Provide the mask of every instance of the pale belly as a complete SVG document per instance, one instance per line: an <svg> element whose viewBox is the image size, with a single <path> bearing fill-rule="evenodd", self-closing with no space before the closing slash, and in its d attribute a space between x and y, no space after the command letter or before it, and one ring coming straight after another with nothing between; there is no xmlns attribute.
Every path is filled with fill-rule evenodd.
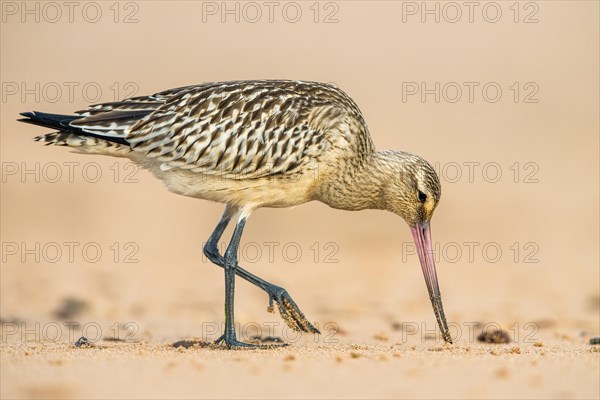
<svg viewBox="0 0 600 400"><path fill-rule="evenodd" d="M282 176L250 179L229 179L219 176L214 176L182 170L176 170L162 171L156 168L150 168L154 175L165 183L168 189L173 192L181 195L228 204L248 209L263 207L292 207L313 200L311 188L315 181L311 173L305 176L299 175L292 177L280 177Z"/></svg>

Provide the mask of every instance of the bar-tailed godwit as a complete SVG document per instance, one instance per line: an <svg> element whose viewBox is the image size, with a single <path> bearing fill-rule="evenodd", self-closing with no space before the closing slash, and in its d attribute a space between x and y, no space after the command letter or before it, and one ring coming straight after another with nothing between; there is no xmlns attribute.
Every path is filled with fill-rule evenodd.
<svg viewBox="0 0 600 400"><path fill-rule="evenodd" d="M361 112L349 96L333 85L304 81L265 80L209 83L169 90L152 95L95 105L70 116L27 111L21 121L57 130L34 138L47 144L69 146L80 152L128 158L148 169L172 191L178 194L224 203L225 212L204 248L204 252L211 261L225 270L225 332L217 341L231 348L255 346L237 339L234 321L234 287L236 274L262 289L269 295L269 307L276 303L282 317L291 328L300 331L318 333L284 288L270 283L250 273L238 265L238 248L247 218L259 207L288 207L316 200L337 209L350 210L378 209L389 211L402 217L411 228L434 312L444 340L452 343L443 309L432 250L430 220L441 195L440 182L433 168L422 157L399 151L376 151ZM233 234L224 254L220 254L217 244L230 221L237 216Z"/></svg>

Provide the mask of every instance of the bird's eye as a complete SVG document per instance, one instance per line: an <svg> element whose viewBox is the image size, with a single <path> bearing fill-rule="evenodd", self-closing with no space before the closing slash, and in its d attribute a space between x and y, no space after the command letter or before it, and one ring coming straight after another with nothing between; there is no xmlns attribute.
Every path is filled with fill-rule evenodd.
<svg viewBox="0 0 600 400"><path fill-rule="evenodd" d="M424 203L427 199L427 195L419 190L418 193L418 198L420 202Z"/></svg>

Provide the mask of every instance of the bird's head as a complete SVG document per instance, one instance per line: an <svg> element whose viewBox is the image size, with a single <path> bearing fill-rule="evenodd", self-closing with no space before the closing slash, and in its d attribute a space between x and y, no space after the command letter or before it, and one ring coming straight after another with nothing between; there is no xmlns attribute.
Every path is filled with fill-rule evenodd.
<svg viewBox="0 0 600 400"><path fill-rule="evenodd" d="M441 187L439 179L434 169L426 160L412 154L394 151L386 151L377 153L382 162L378 165L385 170L382 175L386 177L382 187L382 207L402 217L410 226L434 311L443 337L446 342L452 343L443 309L433 254L430 225L431 218L441 196Z"/></svg>
<svg viewBox="0 0 600 400"><path fill-rule="evenodd" d="M441 186L438 176L432 166L424 159L413 154L393 151L388 156L391 160L389 165L390 169L386 175L388 181L383 185L383 202L386 209L402 217L411 227L418 224L427 223L431 220L434 211L441 197Z"/></svg>

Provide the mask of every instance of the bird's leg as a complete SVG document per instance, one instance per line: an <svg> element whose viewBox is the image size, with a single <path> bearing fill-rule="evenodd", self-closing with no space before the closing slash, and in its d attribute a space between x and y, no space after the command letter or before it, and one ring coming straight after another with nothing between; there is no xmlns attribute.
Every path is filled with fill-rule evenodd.
<svg viewBox="0 0 600 400"><path fill-rule="evenodd" d="M293 330L315 333L320 333L318 329L310 322L306 318L294 301L285 289L276 285L270 283L245 270L237 264L236 274L242 278L267 292L269 299L269 311L273 312L273 300L277 304L279 312L286 323ZM218 242L236 210L228 206L217 226L204 247L204 254L215 264L225 269L224 259L219 252L218 247ZM217 339L222 341L222 338Z"/></svg>
<svg viewBox="0 0 600 400"><path fill-rule="evenodd" d="M228 348L246 347L255 347L257 346L246 343L237 340L235 327L234 314L234 304L235 282L235 278L237 266L237 256L239 244L247 218L240 218L236 225L230 242L225 253L224 260L225 282L225 330L223 340Z"/></svg>

